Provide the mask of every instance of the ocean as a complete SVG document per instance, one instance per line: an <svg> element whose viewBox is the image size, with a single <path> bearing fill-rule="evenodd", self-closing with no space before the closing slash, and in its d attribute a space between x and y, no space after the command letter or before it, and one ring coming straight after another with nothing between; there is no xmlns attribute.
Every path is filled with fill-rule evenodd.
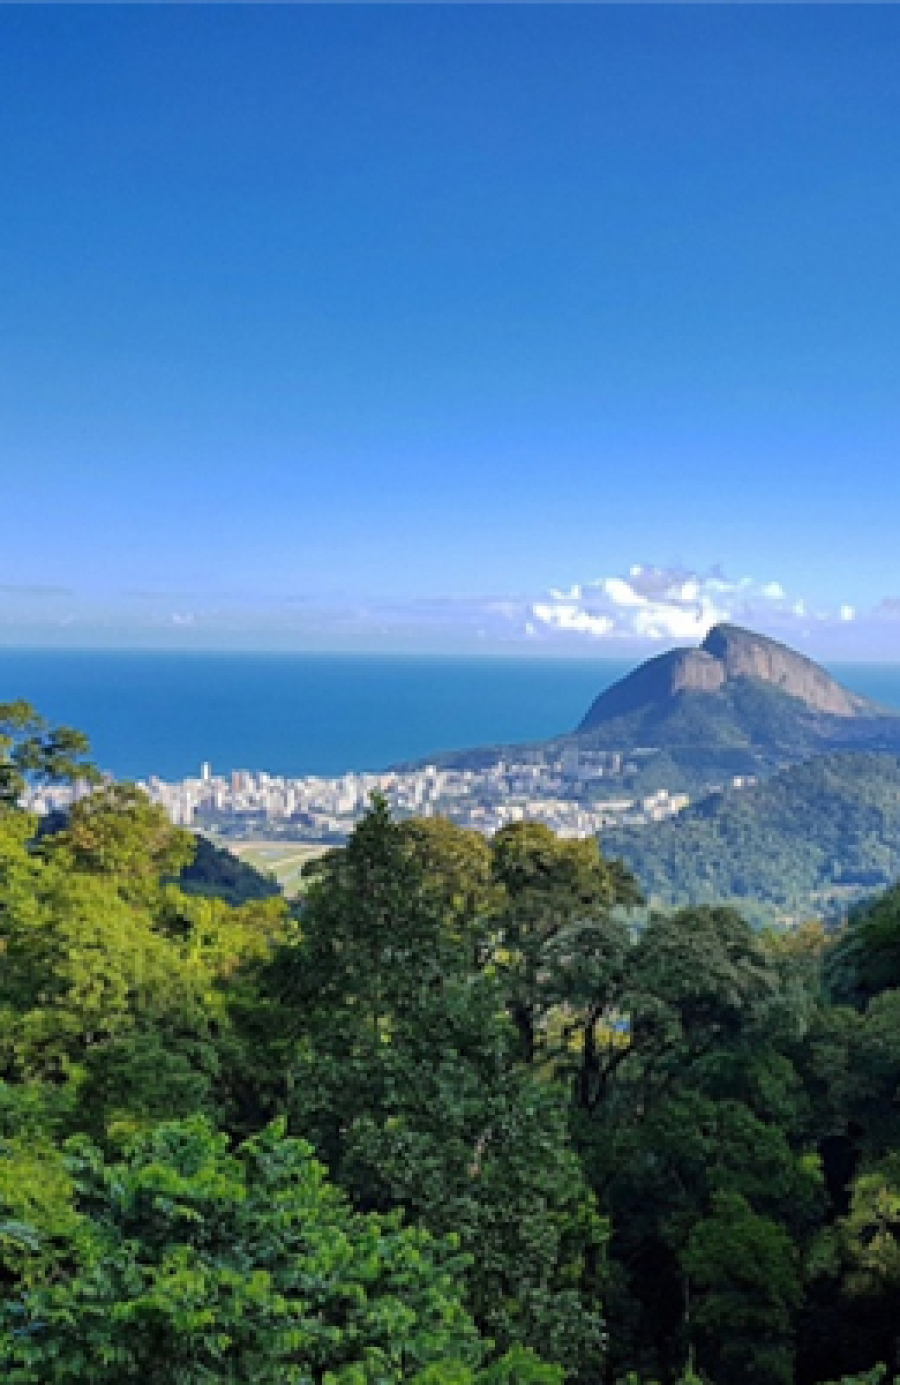
<svg viewBox="0 0 900 1385"><path fill-rule="evenodd" d="M288 775L336 775L352 770L373 770L442 751L495 743L542 739L574 729L596 695L633 667L633 661L235 653L0 649L0 703L24 697L52 722L74 726L90 735L95 763L118 777L179 779L198 772L203 760L223 772L244 768ZM900 711L900 665L833 666L830 671L854 690Z"/></svg>

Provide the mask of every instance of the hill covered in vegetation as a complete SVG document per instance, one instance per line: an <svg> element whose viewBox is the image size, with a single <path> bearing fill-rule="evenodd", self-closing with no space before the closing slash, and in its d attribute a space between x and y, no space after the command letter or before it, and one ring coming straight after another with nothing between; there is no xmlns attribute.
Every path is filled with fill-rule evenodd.
<svg viewBox="0 0 900 1385"><path fill-rule="evenodd" d="M853 900L900 877L900 759L890 754L828 754L781 771L762 783L712 794L674 818L639 828L620 828L603 834L604 851L622 857L652 901L665 905L731 900L758 916L785 914L806 917L843 914Z"/></svg>
<svg viewBox="0 0 900 1385"><path fill-rule="evenodd" d="M271 898L282 892L274 877L261 871L226 848L216 844L200 834L195 834L195 848L193 858L177 877L177 883L185 893L219 897L237 906L252 900Z"/></svg>
<svg viewBox="0 0 900 1385"><path fill-rule="evenodd" d="M847 690L817 664L776 641L736 626L715 626L699 649L674 649L643 664L598 697L573 735L560 741L583 748L612 749L655 748L659 753L643 764L638 791L649 792L666 786L696 795L737 775L762 778L816 756L842 751L900 753L900 716Z"/></svg>

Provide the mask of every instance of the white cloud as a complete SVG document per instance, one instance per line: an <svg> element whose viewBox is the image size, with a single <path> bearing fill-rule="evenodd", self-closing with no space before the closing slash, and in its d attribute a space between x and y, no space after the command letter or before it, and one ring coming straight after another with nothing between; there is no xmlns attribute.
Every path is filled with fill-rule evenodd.
<svg viewBox="0 0 900 1385"><path fill-rule="evenodd" d="M631 583L624 579L614 577L601 580L591 585L602 590L615 606L634 606L647 604L647 598L640 593Z"/></svg>
<svg viewBox="0 0 900 1385"><path fill-rule="evenodd" d="M549 635L571 634L603 639L700 642L714 625L728 621L786 636L802 634L811 623L841 625L856 620L856 608L846 603L832 609L811 611L803 597L789 594L781 581L744 576L732 579L718 568L707 573L635 563L626 576L612 575L550 589L547 598L533 602L528 613L529 623Z"/></svg>
<svg viewBox="0 0 900 1385"><path fill-rule="evenodd" d="M614 622L610 617L601 615L595 616L573 605L562 602L553 603L536 603L531 607L532 614L537 621L547 626L563 631L587 634L600 637L610 634L614 628ZM529 623L534 631L534 623Z"/></svg>

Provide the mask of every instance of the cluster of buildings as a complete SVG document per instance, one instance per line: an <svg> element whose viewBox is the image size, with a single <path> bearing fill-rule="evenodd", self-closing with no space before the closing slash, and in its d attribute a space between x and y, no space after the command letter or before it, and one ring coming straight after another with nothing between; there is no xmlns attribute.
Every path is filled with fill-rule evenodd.
<svg viewBox="0 0 900 1385"><path fill-rule="evenodd" d="M471 767L444 767L432 764L378 773L349 773L335 777L307 776L293 777L243 770L218 775L204 762L198 776L170 782L153 775L138 786L166 810L173 823L235 839L264 836L306 843L342 843L366 811L374 794L383 796L395 818L441 816L488 835L514 821L540 821L562 837L588 837L614 826L647 824L679 813L691 803L688 795L662 789L645 797L626 796L623 783L636 773L639 759L655 752L643 748L628 753L566 749L523 750L514 756ZM89 784L34 786L23 798L23 806L40 814L63 810L91 791ZM733 784L739 787L755 782L752 778L735 778Z"/></svg>
<svg viewBox="0 0 900 1385"><path fill-rule="evenodd" d="M635 770L636 766L615 752L579 752L568 749L558 753L524 751L521 758L501 759L479 768L445 768L433 764L382 773L349 773L336 777L289 777L245 770L216 775L206 763L198 776L171 783L153 776L142 785L154 801L162 805L175 823L232 837L274 835L301 842L343 842L369 807L373 793L383 796L395 818L441 816L489 835L508 823L526 819L543 822L562 837L590 836L613 824L646 822L673 815L688 805L688 795L660 792L639 800L612 794L610 782Z"/></svg>
<svg viewBox="0 0 900 1385"><path fill-rule="evenodd" d="M27 790L19 802L23 808L42 817L57 811L64 812L75 802L89 795L92 791L92 787L87 781L78 781L74 784L64 783L38 785Z"/></svg>

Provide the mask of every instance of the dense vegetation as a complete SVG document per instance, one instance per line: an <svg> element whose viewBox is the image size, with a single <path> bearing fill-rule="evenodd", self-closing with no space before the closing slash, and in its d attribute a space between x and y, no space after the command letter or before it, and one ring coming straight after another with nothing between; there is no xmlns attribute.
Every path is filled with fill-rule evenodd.
<svg viewBox="0 0 900 1385"><path fill-rule="evenodd" d="M196 833L193 859L181 870L176 882L185 893L218 897L234 904L242 904L251 900L271 898L281 893L278 883L273 876L265 874L224 847Z"/></svg>
<svg viewBox="0 0 900 1385"><path fill-rule="evenodd" d="M0 1376L16 1385L227 1385L554 1385L704 1377L721 1385L806 1385L895 1363L900 1342L900 889L883 895L830 944L821 928L756 934L732 908L696 906L632 927L635 881L591 841L561 841L537 824L517 823L488 840L439 820L395 824L377 799L348 844L311 864L305 901L293 913L279 896L234 905L175 886L196 844L130 786L105 786L76 805L62 830L39 838L35 821L16 806L24 776L84 776L82 740L45 728L22 705L0 713Z"/></svg>
<svg viewBox="0 0 900 1385"><path fill-rule="evenodd" d="M184 893L218 898L232 904L239 905L250 901L270 898L282 893L281 887L273 875L261 871L226 848L216 844L202 834L194 833L192 840L184 854L186 862L177 874L169 877L167 883L177 884ZM39 820L36 837L43 838L66 830L69 822L69 813L56 809Z"/></svg>
<svg viewBox="0 0 900 1385"><path fill-rule="evenodd" d="M731 900L752 913L787 914L804 917L845 912L849 900L900 878L900 759L884 754L842 754L819 757L789 769L760 784L713 794L675 818L640 829L618 829L605 834L604 847L609 853L622 856L651 900L663 906Z"/></svg>

